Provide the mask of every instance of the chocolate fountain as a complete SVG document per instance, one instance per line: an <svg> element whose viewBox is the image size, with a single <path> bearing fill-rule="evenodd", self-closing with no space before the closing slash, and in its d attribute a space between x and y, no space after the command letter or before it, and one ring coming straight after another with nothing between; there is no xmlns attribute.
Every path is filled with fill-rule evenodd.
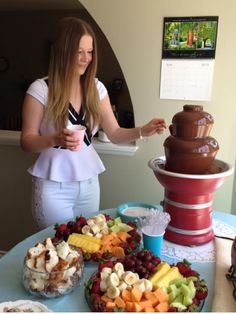
<svg viewBox="0 0 236 314"><path fill-rule="evenodd" d="M213 117L208 113L203 111L203 107L195 105L185 105L182 112L175 114L169 129L171 134L164 142L165 153L165 157L158 157L149 161L149 166L153 171L156 177L165 189L163 205L164 210L170 214L171 220L166 230L165 237L167 240L184 245L198 245L206 243L212 240L214 236L212 225L212 210L213 192L221 186L227 177L233 173L233 167L229 164L215 158L219 148L217 141L209 135L213 125L214 121Z"/></svg>

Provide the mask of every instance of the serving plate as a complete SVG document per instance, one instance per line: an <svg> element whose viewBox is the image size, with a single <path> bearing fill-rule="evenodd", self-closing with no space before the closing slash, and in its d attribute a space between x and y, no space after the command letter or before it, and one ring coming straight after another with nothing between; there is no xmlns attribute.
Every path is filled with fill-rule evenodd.
<svg viewBox="0 0 236 314"><path fill-rule="evenodd" d="M136 272L138 268L131 265L129 265L130 257L129 257L113 262L100 263L96 272L92 274L85 284L85 299L92 312L104 312L115 311L136 312L136 306L130 305L131 302L138 303L142 307L146 300L150 302L152 300L147 298L143 290L143 296L141 300L142 302L132 300L124 299L121 290L119 296L111 296L110 291L106 290L102 284L101 286L101 281L104 281L104 274L102 268L112 268L112 274L114 274L115 265L119 263L123 264L125 273L133 269L133 272ZM200 278L200 275L189 267L189 273L182 276L184 277L191 277L190 280L195 276L195 283L194 283L196 290L195 295L191 299L193 303L188 305L185 309L175 308L173 305L176 300L172 302L164 312L174 312L178 311L189 312L199 312L203 310L205 300L208 294L207 286L204 280ZM155 274L155 270L153 271L150 267L150 272L143 273L143 275L139 272L139 279L145 280L145 276L148 280ZM152 256L152 264L158 266L162 261L158 257ZM174 265L169 265L172 267L178 267L179 271L183 271L181 264L188 262L185 260ZM114 279L108 277L105 280L108 284L108 290L112 279L112 284ZM147 251L146 249L134 254L135 256L142 255L142 252ZM123 288L131 291L134 286L131 285L127 288ZM153 311L158 303L155 304L149 311ZM122 276L120 276L120 281L118 287L122 284ZM125 304L122 307L117 304L122 304L121 298ZM147 310L147 308L139 308L139 311ZM150 291L147 287L145 292ZM165 290L170 292L169 287ZM153 293L157 289L152 289ZM173 284L173 280L169 285ZM191 273L193 276L190 276L190 271ZM151 299L154 296L150 296ZM104 271L107 272L107 269Z"/></svg>
<svg viewBox="0 0 236 314"><path fill-rule="evenodd" d="M17 301L12 301L4 302L0 303L0 312L52 312L52 311L48 309L45 305L39 302L28 300L15 300Z"/></svg>
<svg viewBox="0 0 236 314"><path fill-rule="evenodd" d="M113 260L133 253L140 249L141 245L141 237L137 225L133 222L129 222L125 223L120 217L112 218L108 215L99 214L88 218L82 216L63 224L55 225L55 237L51 240L55 243L63 240L68 242L74 249L78 248L82 251L84 260L86 262L96 262ZM90 242L94 242L97 244L91 248ZM92 224L92 221L97 222L97 225ZM99 229L102 223L104 229ZM111 235L113 235L115 239L111 239ZM101 218L106 220L97 220ZM103 232L105 228L107 232ZM96 251L94 248L96 245ZM95 231L96 228L97 234Z"/></svg>

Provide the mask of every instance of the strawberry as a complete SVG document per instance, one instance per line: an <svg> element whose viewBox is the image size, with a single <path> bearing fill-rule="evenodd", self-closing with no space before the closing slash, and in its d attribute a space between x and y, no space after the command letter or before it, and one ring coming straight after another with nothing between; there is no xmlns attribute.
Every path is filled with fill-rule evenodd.
<svg viewBox="0 0 236 314"><path fill-rule="evenodd" d="M134 223L130 221L126 224L135 229L137 228L135 223Z"/></svg>
<svg viewBox="0 0 236 314"><path fill-rule="evenodd" d="M197 305L196 304L192 304L188 306L187 311L190 312L199 312L199 309Z"/></svg>
<svg viewBox="0 0 236 314"><path fill-rule="evenodd" d="M52 238L52 243L55 244L60 240L59 238L55 236L56 237Z"/></svg>
<svg viewBox="0 0 236 314"><path fill-rule="evenodd" d="M169 307L168 312L177 312L177 309L174 307Z"/></svg>
<svg viewBox="0 0 236 314"><path fill-rule="evenodd" d="M130 242L129 240L128 245L131 250L134 250L137 246L136 242L133 240L131 241Z"/></svg>
<svg viewBox="0 0 236 314"><path fill-rule="evenodd" d="M135 239L139 244L141 240L141 235L137 233L135 236Z"/></svg>
<svg viewBox="0 0 236 314"><path fill-rule="evenodd" d="M80 222L78 220L77 223L76 221L71 229L72 233L81 233L82 226Z"/></svg>
<svg viewBox="0 0 236 314"><path fill-rule="evenodd" d="M185 273L185 277L199 277L200 276L198 272L194 270L191 269L191 270Z"/></svg>
<svg viewBox="0 0 236 314"><path fill-rule="evenodd" d="M99 264L98 268L100 272L101 272L104 267L107 267L112 268L113 266L113 262L109 261L105 262L103 262Z"/></svg>
<svg viewBox="0 0 236 314"><path fill-rule="evenodd" d="M137 235L137 231L134 229L130 231L129 230L129 235L132 235L130 236L135 237Z"/></svg>
<svg viewBox="0 0 236 314"><path fill-rule="evenodd" d="M192 299L192 303L198 306L200 302L200 300L195 297Z"/></svg>
<svg viewBox="0 0 236 314"><path fill-rule="evenodd" d="M76 222L80 222L78 223L82 226L81 227L87 224L87 221L85 217L81 216L80 217L76 217Z"/></svg>
<svg viewBox="0 0 236 314"><path fill-rule="evenodd" d="M75 221L69 221L67 224L67 228L72 229L75 223Z"/></svg>
<svg viewBox="0 0 236 314"><path fill-rule="evenodd" d="M106 308L106 304L105 302L101 300L101 296L99 294L93 293L91 295L91 300L93 307L94 311L97 312L104 312Z"/></svg>
<svg viewBox="0 0 236 314"><path fill-rule="evenodd" d="M57 227L57 231L59 232L63 232L67 230L68 229L66 224L61 224Z"/></svg>
<svg viewBox="0 0 236 314"><path fill-rule="evenodd" d="M102 260L101 253L97 252L95 252L91 254L91 259L96 262L101 262Z"/></svg>
<svg viewBox="0 0 236 314"><path fill-rule="evenodd" d="M106 260L108 260L112 258L113 256L111 252L107 251L106 251L102 254L102 258Z"/></svg>
<svg viewBox="0 0 236 314"><path fill-rule="evenodd" d="M203 280L199 280L195 282L196 293L195 296L198 300L202 300L206 298L208 295L208 290L207 285L205 281L205 280L201 279Z"/></svg>
<svg viewBox="0 0 236 314"><path fill-rule="evenodd" d="M185 276L185 274L189 272L191 270L190 265L191 265L185 258L182 262L178 262L176 265L178 268L180 273Z"/></svg>
<svg viewBox="0 0 236 314"><path fill-rule="evenodd" d="M111 216L107 214L104 214L104 215L106 219L106 221L107 221L111 220Z"/></svg>
<svg viewBox="0 0 236 314"><path fill-rule="evenodd" d="M96 280L93 284L91 290L91 292L99 295L102 293L100 289L100 280Z"/></svg>
<svg viewBox="0 0 236 314"><path fill-rule="evenodd" d="M208 292L207 288L205 288L201 287L203 288L198 288L196 291L195 297L199 300L203 300L204 299L208 296Z"/></svg>

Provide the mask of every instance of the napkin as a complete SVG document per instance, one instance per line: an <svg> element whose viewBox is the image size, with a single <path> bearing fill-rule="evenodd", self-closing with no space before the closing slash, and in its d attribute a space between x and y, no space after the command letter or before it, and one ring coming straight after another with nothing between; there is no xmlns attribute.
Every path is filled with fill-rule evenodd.
<svg viewBox="0 0 236 314"><path fill-rule="evenodd" d="M233 297L233 284L225 276L229 269L231 265L231 249L233 241L225 239L215 238L216 258L216 271L214 289L213 301L212 306L212 312L236 312L236 301Z"/></svg>

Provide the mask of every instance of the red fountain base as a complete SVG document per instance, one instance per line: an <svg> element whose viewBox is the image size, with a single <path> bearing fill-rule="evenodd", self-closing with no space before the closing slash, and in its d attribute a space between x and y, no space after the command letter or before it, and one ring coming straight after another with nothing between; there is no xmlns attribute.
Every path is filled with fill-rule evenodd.
<svg viewBox="0 0 236 314"><path fill-rule="evenodd" d="M212 227L212 193L221 186L225 180L226 177L233 173L233 167L226 163L217 159L213 162L210 174L198 175L176 173L165 170L165 157L158 157L149 161L149 166L153 171L156 177L165 189L164 202L163 209L170 214L171 220L167 228L165 235L165 239L183 245L200 245L212 241L214 234Z"/></svg>

